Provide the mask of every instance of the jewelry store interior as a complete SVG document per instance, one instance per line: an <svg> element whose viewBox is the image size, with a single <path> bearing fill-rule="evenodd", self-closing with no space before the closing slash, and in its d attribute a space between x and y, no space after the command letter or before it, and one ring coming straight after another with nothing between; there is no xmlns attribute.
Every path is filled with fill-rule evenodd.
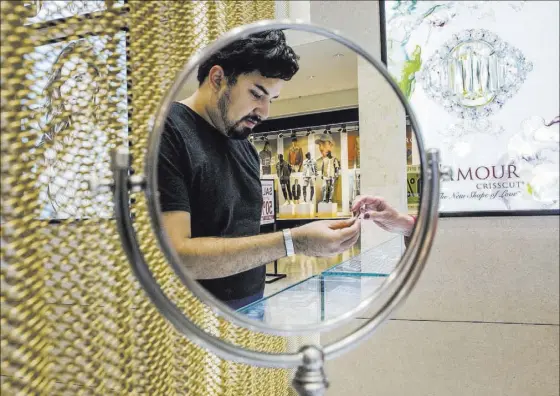
<svg viewBox="0 0 560 396"><path fill-rule="evenodd" d="M559 135L559 3L542 1L319 1L19 0L2 3L1 218L1 395L191 395L195 396L560 395L559 360Z"/></svg>

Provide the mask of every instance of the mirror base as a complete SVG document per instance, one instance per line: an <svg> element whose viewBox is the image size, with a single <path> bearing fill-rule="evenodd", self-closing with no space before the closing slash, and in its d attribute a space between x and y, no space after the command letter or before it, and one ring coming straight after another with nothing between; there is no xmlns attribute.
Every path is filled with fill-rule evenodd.
<svg viewBox="0 0 560 396"><path fill-rule="evenodd" d="M320 348L313 346L304 346L300 351L303 355L303 364L299 366L296 372L292 383L294 388L300 396L324 396L329 386L324 370L324 353Z"/></svg>

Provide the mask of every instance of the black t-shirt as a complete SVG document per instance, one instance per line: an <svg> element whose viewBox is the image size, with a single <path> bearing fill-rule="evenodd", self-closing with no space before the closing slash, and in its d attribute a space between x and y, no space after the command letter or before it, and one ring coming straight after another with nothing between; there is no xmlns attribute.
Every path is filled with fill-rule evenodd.
<svg viewBox="0 0 560 396"><path fill-rule="evenodd" d="M248 140L236 140L226 137L193 110L182 104L175 102L171 108L162 133L158 164L158 177L160 200L162 211L185 211L191 213L191 238L204 237L240 237L260 234L260 222L262 207L262 189L260 180L259 157L255 149ZM204 280L199 280L200 284L220 300L227 301L251 296L264 291L266 266L260 266L248 271L223 278Z"/></svg>

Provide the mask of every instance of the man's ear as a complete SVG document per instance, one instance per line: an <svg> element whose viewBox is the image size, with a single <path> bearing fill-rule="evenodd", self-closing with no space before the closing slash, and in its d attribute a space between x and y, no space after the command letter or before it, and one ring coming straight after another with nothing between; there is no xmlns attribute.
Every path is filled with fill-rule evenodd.
<svg viewBox="0 0 560 396"><path fill-rule="evenodd" d="M210 69L209 74L209 83L213 90L218 91L222 88L222 83L225 83L225 74L223 69L221 66L215 65Z"/></svg>

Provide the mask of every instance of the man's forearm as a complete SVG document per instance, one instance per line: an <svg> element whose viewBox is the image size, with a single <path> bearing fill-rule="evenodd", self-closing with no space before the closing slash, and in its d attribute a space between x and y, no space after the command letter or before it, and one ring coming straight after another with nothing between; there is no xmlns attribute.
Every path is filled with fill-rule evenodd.
<svg viewBox="0 0 560 396"><path fill-rule="evenodd" d="M184 266L188 270L190 275L197 279L206 279L221 278L243 272L268 263L286 256L283 232L276 232L247 237L229 238L205 237L184 239L177 249Z"/></svg>

